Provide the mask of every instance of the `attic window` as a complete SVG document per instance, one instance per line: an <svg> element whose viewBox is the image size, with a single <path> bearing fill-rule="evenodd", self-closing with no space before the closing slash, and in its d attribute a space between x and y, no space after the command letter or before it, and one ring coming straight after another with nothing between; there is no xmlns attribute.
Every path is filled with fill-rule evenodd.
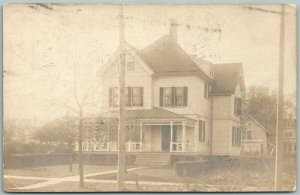
<svg viewBox="0 0 300 195"><path fill-rule="evenodd" d="M128 61L127 64L127 71L134 71L135 69L135 62L133 61Z"/></svg>

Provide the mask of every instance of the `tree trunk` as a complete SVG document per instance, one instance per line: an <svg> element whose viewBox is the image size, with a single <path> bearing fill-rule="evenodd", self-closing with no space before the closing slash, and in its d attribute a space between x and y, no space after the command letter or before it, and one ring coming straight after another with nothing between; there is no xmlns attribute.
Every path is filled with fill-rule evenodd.
<svg viewBox="0 0 300 195"><path fill-rule="evenodd" d="M69 172L72 172L73 156L72 143L72 141L69 141Z"/></svg>
<svg viewBox="0 0 300 195"><path fill-rule="evenodd" d="M82 188L84 187L84 183L83 170L83 164L82 147L82 119L83 121L82 117L82 113L81 111L80 116L78 129L79 135L79 141L78 139L79 147L79 153L78 157L79 169L79 177L80 175L79 187Z"/></svg>

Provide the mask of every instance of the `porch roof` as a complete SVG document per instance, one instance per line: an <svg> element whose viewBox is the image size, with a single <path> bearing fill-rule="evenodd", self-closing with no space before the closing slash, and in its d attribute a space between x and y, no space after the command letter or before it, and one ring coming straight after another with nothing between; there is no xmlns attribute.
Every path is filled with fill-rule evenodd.
<svg viewBox="0 0 300 195"><path fill-rule="evenodd" d="M173 120L182 120L195 121L195 120L173 112L160 108L155 107L151 109L139 109L125 110L124 113L126 120L132 120L145 119L149 120L154 119L160 119L164 120L168 119ZM118 118L119 116L119 111L117 110L113 110L115 111L105 112L107 113L102 113L97 117L101 118Z"/></svg>

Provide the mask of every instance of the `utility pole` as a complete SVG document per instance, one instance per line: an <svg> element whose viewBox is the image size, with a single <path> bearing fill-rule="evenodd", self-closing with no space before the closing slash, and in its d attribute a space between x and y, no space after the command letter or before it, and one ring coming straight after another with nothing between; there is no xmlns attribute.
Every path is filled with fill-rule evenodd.
<svg viewBox="0 0 300 195"><path fill-rule="evenodd" d="M125 165L126 161L125 160L126 156L125 151L126 153L125 136L125 118L124 114L125 106L125 37L124 22L123 9L123 5L120 5L119 22L120 26L120 30L119 34L120 38L120 54L119 75L119 119L118 140L118 168L117 183L117 187L118 191L123 191L124 187L125 173Z"/></svg>
<svg viewBox="0 0 300 195"><path fill-rule="evenodd" d="M279 61L278 74L279 74L277 98L277 112L276 145L276 152L275 173L275 191L282 191L282 176L283 154L283 125L284 103L284 93L283 95L284 87L284 47L285 15L285 6L283 3L281 6L281 13L280 30L279 51Z"/></svg>

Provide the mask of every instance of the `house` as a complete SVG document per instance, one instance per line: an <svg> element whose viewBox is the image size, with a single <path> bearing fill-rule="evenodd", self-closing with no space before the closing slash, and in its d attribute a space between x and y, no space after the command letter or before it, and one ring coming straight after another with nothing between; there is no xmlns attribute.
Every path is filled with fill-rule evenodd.
<svg viewBox="0 0 300 195"><path fill-rule="evenodd" d="M126 43L126 69L125 73L126 89L126 108L125 112L127 124L127 131L129 136L126 137L127 145L127 151L136 152L153 152L184 153L204 155L225 155L240 156L242 126L241 121L241 111L242 101L245 95L245 87L242 64L238 63L214 64L189 54L181 48L177 41L177 24L173 21L170 26L170 33L162 37L142 50L137 49ZM101 116L103 120L109 120L113 118L118 118L118 82L119 78L118 71L120 51L118 49L99 72L102 82L102 111ZM117 142L108 139L100 151L117 150Z"/></svg>
<svg viewBox="0 0 300 195"><path fill-rule="evenodd" d="M288 118L285 118L283 124L284 124L283 135L283 149L285 154L290 155L295 155L296 153L296 120L292 117Z"/></svg>
<svg viewBox="0 0 300 195"><path fill-rule="evenodd" d="M254 118L250 115L245 119L244 124L245 128L242 134L242 141L241 154L244 156L256 156L267 155L268 153L268 142L267 142L269 135L270 137L270 132L266 129Z"/></svg>

